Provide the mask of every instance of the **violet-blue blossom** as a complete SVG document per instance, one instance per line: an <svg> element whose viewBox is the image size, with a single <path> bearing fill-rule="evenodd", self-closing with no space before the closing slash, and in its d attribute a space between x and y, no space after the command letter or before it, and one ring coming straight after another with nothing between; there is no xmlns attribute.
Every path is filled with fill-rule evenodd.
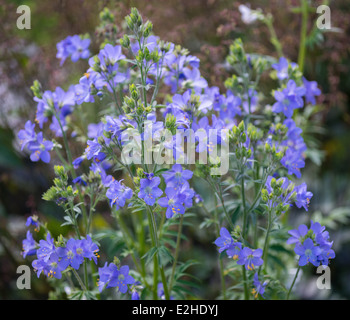
<svg viewBox="0 0 350 320"><path fill-rule="evenodd" d="M155 204L156 199L160 197L163 193L163 191L158 187L160 183L160 178L158 177L153 177L149 179L148 178L142 179L140 181L140 190L138 194L138 197L143 199L144 200L146 204L151 206Z"/></svg>

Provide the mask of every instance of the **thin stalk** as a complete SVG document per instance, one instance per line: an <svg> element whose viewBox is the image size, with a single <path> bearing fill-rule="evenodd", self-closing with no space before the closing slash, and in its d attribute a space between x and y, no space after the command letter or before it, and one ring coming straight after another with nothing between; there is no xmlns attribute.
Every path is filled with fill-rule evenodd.
<svg viewBox="0 0 350 320"><path fill-rule="evenodd" d="M153 273L153 299L156 300L158 299L157 291L158 279L158 264L157 255L155 255L153 259L154 268ZM150 233L151 235L151 242L153 247L156 247L156 243L154 235L154 230L152 226L152 220L151 216L152 212L149 210L147 210L147 215Z"/></svg>
<svg viewBox="0 0 350 320"><path fill-rule="evenodd" d="M143 222L143 215L142 211L138 213L138 223L136 228L137 230L137 234L139 246L140 255L141 257L145 254L146 250L145 237ZM143 259L140 260L142 272L145 276L146 275L146 271L145 260Z"/></svg>
<svg viewBox="0 0 350 320"><path fill-rule="evenodd" d="M69 201L69 208L71 211L71 215L69 215L73 223L73 225L75 229L77 236L79 240L81 239L81 235L79 229L79 228L75 215L73 202L71 201Z"/></svg>
<svg viewBox="0 0 350 320"><path fill-rule="evenodd" d="M223 299L226 300L226 288L224 272L224 268L222 259L220 259L220 253L219 256L219 265L220 277ZM215 208L215 212L214 216L216 233L217 237L221 236L220 235L220 231L218 217L217 203L217 199L216 198Z"/></svg>
<svg viewBox="0 0 350 320"><path fill-rule="evenodd" d="M60 119L55 110L54 109L54 114L59 124L60 128L61 129L64 143L68 161L69 165L69 170L71 173L74 180L77 176L77 175L74 168L72 164L73 160L72 159L72 155L69 146L67 137L62 125ZM87 214L85 206L82 206L82 210L84 223L86 228L87 228ZM81 190L80 186L78 184L77 188L80 202L84 202L84 199Z"/></svg>
<svg viewBox="0 0 350 320"><path fill-rule="evenodd" d="M279 40L278 39L277 35L273 26L273 18L270 14L264 21L268 28L270 33L270 41L274 46L279 57L282 57L283 55L282 46Z"/></svg>
<svg viewBox="0 0 350 320"><path fill-rule="evenodd" d="M248 212L246 207L245 194L245 181L243 176L242 175L241 182L241 192L243 208L243 224L242 235L244 239L245 240L246 240L247 232L247 220Z"/></svg>
<svg viewBox="0 0 350 320"><path fill-rule="evenodd" d="M125 224L124 220L121 215L116 211L115 210L115 215L120 227L125 239L126 244L128 248L131 253L131 256L136 268L141 275L143 281L148 288L150 286L146 280L145 275L142 271L142 269L139 264L133 251L134 243L133 237L132 237Z"/></svg>
<svg viewBox="0 0 350 320"><path fill-rule="evenodd" d="M148 219L150 224L150 229L152 241L152 245L157 248L159 248L158 238L157 233L157 228L156 223L153 212L150 206L147 206ZM160 272L163 285L164 292L166 301L167 300L171 299L170 298L165 276L164 269L161 265L160 267L158 261L158 256L159 255L155 254L154 259L155 266L156 268L156 264Z"/></svg>
<svg viewBox="0 0 350 320"><path fill-rule="evenodd" d="M178 229L177 239L176 244L175 255L173 263L170 281L169 288L169 292L171 292L173 285L176 268L177 263L178 259L179 252L181 240L182 231L183 221L183 215L181 215L180 218L180 223Z"/></svg>
<svg viewBox="0 0 350 320"><path fill-rule="evenodd" d="M245 300L249 300L249 296L248 287L246 271L244 264L242 267L243 280L244 290L244 298Z"/></svg>
<svg viewBox="0 0 350 320"><path fill-rule="evenodd" d="M248 215L246 206L245 197L245 189L244 178L242 175L241 184L241 189L243 208L243 225L242 236L244 240L246 240L247 226L247 215ZM249 296L247 279L246 270L244 264L242 267L243 278L244 290L244 296L245 300L249 300Z"/></svg>
<svg viewBox="0 0 350 320"><path fill-rule="evenodd" d="M66 160L65 160L60 152L56 147L55 150L55 151L61 162L66 166L68 166L68 164Z"/></svg>
<svg viewBox="0 0 350 320"><path fill-rule="evenodd" d="M271 229L272 223L272 211L270 208L268 211L268 224L265 237L263 252L263 259L265 267L267 266L268 248L269 241L269 237Z"/></svg>
<svg viewBox="0 0 350 320"><path fill-rule="evenodd" d="M84 276L85 286L87 289L88 291L89 286L88 275L87 264L87 260L88 259L84 258L84 264L83 262L84 268Z"/></svg>
<svg viewBox="0 0 350 320"><path fill-rule="evenodd" d="M226 219L232 230L233 232L234 228L234 225L231 220L231 218L225 206L223 197L222 190L220 183L215 184L209 179L207 179L208 184L209 183L217 197L219 198L225 215Z"/></svg>
<svg viewBox="0 0 350 320"><path fill-rule="evenodd" d="M298 61L299 68L301 72L303 72L305 60L306 52L306 44L307 32L308 12L308 5L307 0L301 0L302 23L301 30L300 39L300 43Z"/></svg>
<svg viewBox="0 0 350 320"><path fill-rule="evenodd" d="M76 278L80 286L83 291L87 291L87 290L82 280L79 275L74 268L71 268L71 270Z"/></svg>
<svg viewBox="0 0 350 320"><path fill-rule="evenodd" d="M298 268L294 278L291 286L289 290L287 295L286 300L289 300L289 297L293 287L294 287L294 285L300 270L301 269L299 265Z"/></svg>

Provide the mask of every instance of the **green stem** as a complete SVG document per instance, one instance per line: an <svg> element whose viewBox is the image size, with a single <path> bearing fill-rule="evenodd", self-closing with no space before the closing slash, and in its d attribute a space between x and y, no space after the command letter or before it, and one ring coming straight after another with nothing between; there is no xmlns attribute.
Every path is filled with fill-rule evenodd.
<svg viewBox="0 0 350 320"><path fill-rule="evenodd" d="M88 275L87 264L87 259L84 259L84 276L85 286L87 289L88 291L89 287Z"/></svg>
<svg viewBox="0 0 350 320"><path fill-rule="evenodd" d="M210 178L206 180L209 183L213 190L215 194L220 200L222 206L226 219L232 230L233 232L234 228L234 225L231 220L231 218L224 204L224 200L220 183L218 183L212 182Z"/></svg>
<svg viewBox="0 0 350 320"><path fill-rule="evenodd" d="M272 15L268 15L266 19L264 19L264 21L268 28L270 33L270 40L271 42L274 46L276 50L279 57L282 57L283 55L282 46L279 40L278 39L277 35L273 26L273 19Z"/></svg>
<svg viewBox="0 0 350 320"><path fill-rule="evenodd" d="M244 240L246 240L247 232L247 220L248 212L246 207L245 194L245 181L243 176L242 175L241 182L241 192L243 208L243 223L242 236Z"/></svg>
<svg viewBox="0 0 350 320"><path fill-rule="evenodd" d="M289 297L293 287L294 287L294 285L300 270L301 269L299 265L298 268L294 278L291 286L289 290L287 295L286 300L289 300Z"/></svg>
<svg viewBox="0 0 350 320"><path fill-rule="evenodd" d="M68 168L72 175L72 176L74 180L77 176L77 175L74 168L72 164L73 160L72 159L72 155L69 146L67 137L62 125L61 121L56 111L54 109L54 114L59 124L60 128L61 129L64 143L67 157L69 166L68 167ZM87 228L87 214L85 206L83 204L82 208L83 218L86 230ZM80 186L78 184L77 188L80 202L84 203L84 200Z"/></svg>
<svg viewBox="0 0 350 320"><path fill-rule="evenodd" d="M246 241L247 231L247 218L248 214L246 206L245 197L245 183L244 178L242 175L241 184L241 191L243 207L243 225L242 236L245 241ZM247 279L245 266L243 264L242 268L244 287L244 296L245 300L249 300L249 296Z"/></svg>
<svg viewBox="0 0 350 320"><path fill-rule="evenodd" d="M71 270L76 278L80 286L83 291L87 291L87 290L84 284L79 275L74 268L71 268Z"/></svg>
<svg viewBox="0 0 350 320"><path fill-rule="evenodd" d="M143 215L142 211L138 213L138 219L137 232L138 240L139 244L140 256L142 256L145 254L146 250L144 227L143 219ZM141 259L141 266L142 272L145 276L146 274L146 268L144 259Z"/></svg>
<svg viewBox="0 0 350 320"><path fill-rule="evenodd" d="M182 231L183 221L183 215L181 215L180 218L180 223L178 229L177 239L176 244L175 255L173 263L172 270L169 287L169 292L171 292L173 285L176 268L177 263L178 259L179 252L181 240Z"/></svg>
<svg viewBox="0 0 350 320"><path fill-rule="evenodd" d="M153 273L153 298L154 300L158 300L158 268L159 270L158 260L156 256L156 254L153 259L154 268Z"/></svg>
<svg viewBox="0 0 350 320"><path fill-rule="evenodd" d="M128 230L123 218L122 217L120 212L118 215L118 211L115 210L115 216L121 229L122 233L123 233L126 244L130 252L133 261L135 265L135 266L140 274L144 283L148 288L150 286L146 280L145 275L142 271L142 269L139 264L136 258L134 251L134 241L132 236Z"/></svg>
<svg viewBox="0 0 350 320"><path fill-rule="evenodd" d="M304 69L305 58L306 54L306 46L307 32L308 12L308 5L307 0L301 0L302 20L301 32L300 37L300 43L298 61L299 68L302 73Z"/></svg>
<svg viewBox="0 0 350 320"><path fill-rule="evenodd" d="M247 279L246 270L244 264L242 267L243 280L244 290L244 298L245 300L249 300L249 295Z"/></svg>
<svg viewBox="0 0 350 320"><path fill-rule="evenodd" d="M222 259L220 259L220 253L219 255L219 262L220 278L222 290L223 299L226 300L226 288L224 272L224 268ZM220 231L217 206L217 198L216 200L215 212L214 216L216 232L217 237L221 236L220 235Z"/></svg>
<svg viewBox="0 0 350 320"><path fill-rule="evenodd" d="M157 228L156 223L153 212L150 206L147 206L148 221L149 221L150 226L149 226L151 234L152 243L153 247L159 248L158 238L157 233ZM155 268L154 273L156 269L159 269L161 276L166 301L167 300L171 299L170 298L167 284L163 266L160 266L158 260L158 254L155 254L154 259ZM157 286L157 283L154 283L154 286Z"/></svg>
<svg viewBox="0 0 350 320"><path fill-rule="evenodd" d="M272 223L272 211L270 208L268 211L268 224L265 237L263 252L263 258L265 269L267 265L268 251L269 237L271 229Z"/></svg>

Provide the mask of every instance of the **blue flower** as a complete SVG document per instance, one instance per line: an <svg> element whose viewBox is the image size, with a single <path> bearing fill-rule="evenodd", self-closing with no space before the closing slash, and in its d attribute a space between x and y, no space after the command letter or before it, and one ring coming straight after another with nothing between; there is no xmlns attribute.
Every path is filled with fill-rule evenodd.
<svg viewBox="0 0 350 320"><path fill-rule="evenodd" d="M91 40L87 38L86 39L82 39L79 35L75 35L70 38L70 45L69 52L70 50L71 59L74 63L80 59L85 59L89 58L90 54L88 48L90 44Z"/></svg>
<svg viewBox="0 0 350 320"><path fill-rule="evenodd" d="M43 272L46 267L47 269L47 263L43 260L39 259L35 259L34 261L33 259L32 266L33 268L35 273L36 273L38 278L39 278L41 273Z"/></svg>
<svg viewBox="0 0 350 320"><path fill-rule="evenodd" d="M243 96L244 99L242 104L244 110L247 114L255 112L258 102L258 93L257 91L250 88L248 90L248 95L246 92Z"/></svg>
<svg viewBox="0 0 350 320"><path fill-rule="evenodd" d="M62 274L60 273L66 269L66 265L61 263L57 254L53 254L47 262L45 267L44 268L44 274L46 274L46 276L51 278L54 277L61 280Z"/></svg>
<svg viewBox="0 0 350 320"><path fill-rule="evenodd" d="M100 257L98 253L99 252L99 248L97 244L93 242L90 236L88 235L87 234L86 239L82 239L83 245L83 257L89 259L90 261L93 260L97 265L97 258L99 258Z"/></svg>
<svg viewBox="0 0 350 320"><path fill-rule="evenodd" d="M99 143L96 137L95 139L87 141L87 147L85 150L85 154L87 159L89 160L98 155L100 152L102 148L102 147Z"/></svg>
<svg viewBox="0 0 350 320"><path fill-rule="evenodd" d="M86 59L90 56L90 52L88 48L90 44L91 40L87 38L88 39L83 39L78 35L72 35L74 36L69 36L63 40L56 44L57 52L56 57L61 60L61 66L69 56L74 63L80 59Z"/></svg>
<svg viewBox="0 0 350 320"><path fill-rule="evenodd" d="M140 296L138 292L135 290L133 290L132 293L131 300L140 300Z"/></svg>
<svg viewBox="0 0 350 320"><path fill-rule="evenodd" d="M34 231L38 231L39 227L38 217L35 215L28 217L26 221L26 226L28 227L32 225L35 227Z"/></svg>
<svg viewBox="0 0 350 320"><path fill-rule="evenodd" d="M253 280L253 285L256 287L252 289L252 294L253 294L255 299L257 298L259 294L263 297L264 291L265 293L265 288L268 282L267 281L263 282L263 283L259 281L259 278L258 273L255 273Z"/></svg>
<svg viewBox="0 0 350 320"><path fill-rule="evenodd" d="M163 283L159 282L161 283L158 283L157 290L157 294L160 299L161 297L161 300L165 300L165 295ZM174 297L172 296L170 296L170 300L174 300Z"/></svg>
<svg viewBox="0 0 350 320"><path fill-rule="evenodd" d="M35 124L36 123L32 124L33 123L29 120L25 123L25 127L24 130L20 130L18 134L19 141L21 145L21 150L30 142L35 141L36 135L35 130L34 132Z"/></svg>
<svg viewBox="0 0 350 320"><path fill-rule="evenodd" d="M279 204L283 205L281 206L291 205L291 198L293 191L291 187L291 181L284 177L282 177L275 181L277 187L277 185L279 185L282 191L281 195L276 199L272 200L269 200L268 203L269 208L271 208L275 207ZM272 180L276 178L269 176L266 181L265 185L267 190L269 194L273 193Z"/></svg>
<svg viewBox="0 0 350 320"><path fill-rule="evenodd" d="M165 190L166 197L165 197L158 199L158 204L162 207L167 208L166 213L166 217L169 218L173 217L173 215L180 214L184 214L185 210L185 208L183 204L186 198L184 194L178 193L175 189L171 187L167 187Z"/></svg>
<svg viewBox="0 0 350 320"><path fill-rule="evenodd" d="M271 67L277 71L277 75L278 79L283 80L287 78L288 78L288 70L289 64L286 58L284 57L280 57L279 62L277 63L272 64Z"/></svg>
<svg viewBox="0 0 350 320"><path fill-rule="evenodd" d="M285 154L283 158L281 159L281 163L288 171L289 176L294 174L297 178L301 178L301 174L300 169L305 167L305 161L301 153L296 152L292 149L287 149Z"/></svg>
<svg viewBox="0 0 350 320"><path fill-rule="evenodd" d="M306 89L305 98L307 103L310 103L315 106L316 102L315 96L319 96L321 94L321 90L317 87L317 82L315 81L310 81L306 80L303 76L303 81L305 89Z"/></svg>
<svg viewBox="0 0 350 320"><path fill-rule="evenodd" d="M111 206L116 206L116 210L119 210L120 207L124 207L125 205L126 200L131 198L133 194L133 191L129 188L125 186L118 181L114 180L110 185L108 191L107 189L106 195L109 200Z"/></svg>
<svg viewBox="0 0 350 320"><path fill-rule="evenodd" d="M26 234L26 240L25 238L22 242L22 254L23 258L26 258L27 254L29 256L37 254L36 253L37 249L37 245L34 239L33 240L33 236L29 230L28 230Z"/></svg>
<svg viewBox="0 0 350 320"><path fill-rule="evenodd" d="M308 211L308 207L311 199L313 195L310 191L307 191L307 187L306 183L302 183L302 184L296 187L295 187L294 191L296 192L296 199L295 203L298 208L304 207L305 210Z"/></svg>
<svg viewBox="0 0 350 320"><path fill-rule="evenodd" d="M149 179L148 178L142 179L140 181L140 190L138 194L138 197L143 199L144 200L146 204L151 206L155 204L156 199L160 197L163 193L163 192L158 186L160 183L160 178L158 177L154 177Z"/></svg>
<svg viewBox="0 0 350 320"><path fill-rule="evenodd" d="M66 269L66 266L60 263L58 255L55 253L50 256L50 258L46 261L39 259L34 260L32 263L34 270L37 274L38 278L42 272L48 277L52 278L53 277L58 278L56 279L61 279L62 275L61 272Z"/></svg>
<svg viewBox="0 0 350 320"><path fill-rule="evenodd" d="M177 188L181 187L182 185L187 184L187 181L191 179L193 175L193 172L189 170L183 170L182 166L180 164L177 164L173 165L171 170L169 170L162 174L167 185L167 186L171 186Z"/></svg>
<svg viewBox="0 0 350 320"><path fill-rule="evenodd" d="M122 131L123 131L127 128L127 124L124 122L127 120L125 116L121 115L117 118L116 118L109 116L106 117L106 123L104 127L104 130L110 133L112 138L117 137L118 139L122 138L120 136Z"/></svg>
<svg viewBox="0 0 350 320"><path fill-rule="evenodd" d="M104 267L98 269L99 276L98 283L98 288L101 293L105 287L107 288L111 288L111 286L109 284L110 280L117 277L119 273L117 266L113 263L111 263L108 265L107 261L104 266Z"/></svg>
<svg viewBox="0 0 350 320"><path fill-rule="evenodd" d="M307 234L309 230L306 225L303 224L299 226L298 229L288 231L288 233L292 236L287 240L287 244L293 244L295 243L300 245L304 238Z"/></svg>
<svg viewBox="0 0 350 320"><path fill-rule="evenodd" d="M299 127L296 126L294 121L291 119L286 119L283 124L288 128L288 133L287 131L286 139L281 142L281 146L286 146L290 152L297 153L302 160L303 158L303 153L307 148L305 143L304 140L301 135L302 131Z"/></svg>
<svg viewBox="0 0 350 320"><path fill-rule="evenodd" d="M39 243L39 248L37 251L37 256L39 260L44 260L42 261L46 262L50 259L51 255L56 254L56 248L54 244L54 240L51 236L50 233L47 233L46 240L40 240Z"/></svg>
<svg viewBox="0 0 350 320"><path fill-rule="evenodd" d="M324 265L328 265L330 259L335 258L335 253L332 249L333 242L329 240L329 234L321 224L317 222L313 222L311 219L311 226L309 230L305 225L301 225L295 230L290 230L288 233L292 236L287 240L287 244L296 244L294 251L300 256L299 263L300 266L304 266L310 262L315 266Z"/></svg>
<svg viewBox="0 0 350 320"><path fill-rule="evenodd" d="M288 80L287 87L279 91L275 91L274 97L277 101L272 107L272 111L278 113L283 112L287 118L291 118L295 109L302 107L304 103L302 97L305 93L305 87L297 87L294 80Z"/></svg>
<svg viewBox="0 0 350 320"><path fill-rule="evenodd" d="M28 149L32 152L30 156L30 159L34 162L41 160L46 163L50 163L50 155L49 150L50 152L53 148L53 143L52 141L44 140L43 138L43 134L44 133L40 132L37 135L36 140L28 143Z"/></svg>
<svg viewBox="0 0 350 320"><path fill-rule="evenodd" d="M241 250L240 254L239 259L237 262L237 264L245 266L246 270L254 270L256 266L257 267L262 265L263 263L263 259L261 258L263 251L259 248L254 250L250 248L246 247L245 247Z"/></svg>
<svg viewBox="0 0 350 320"><path fill-rule="evenodd" d="M177 188L173 188L180 194L184 195L185 199L184 200L184 206L187 208L189 208L193 206L193 199L195 196L195 192L191 187L190 189L188 184L184 184L178 191Z"/></svg>
<svg viewBox="0 0 350 320"><path fill-rule="evenodd" d="M75 98L75 100L78 105L82 104L84 102L94 102L94 96L92 93L92 87L94 83L95 77L96 79L96 74L85 73L85 75L84 76L80 78L79 83L74 86Z"/></svg>
<svg viewBox="0 0 350 320"><path fill-rule="evenodd" d="M84 261L84 242L81 240L77 240L72 238L67 241L66 246L67 247L58 247L57 250L58 255L61 259L63 261L61 262L66 264L66 266L70 265L74 269L78 270L80 266Z"/></svg>
<svg viewBox="0 0 350 320"><path fill-rule="evenodd" d="M242 250L242 244L239 242L234 242L226 251L226 255L227 253L228 257L234 259L232 260L236 260L240 259L240 255Z"/></svg>
<svg viewBox="0 0 350 320"><path fill-rule="evenodd" d="M191 88L206 88L208 85L207 81L202 77L198 68L194 68L190 69L191 68L185 68L184 70L183 68L183 73L186 78L186 84L187 82L190 84Z"/></svg>
<svg viewBox="0 0 350 320"><path fill-rule="evenodd" d="M220 253L225 250L228 249L233 245L234 241L229 232L226 228L222 227L220 230L220 237L215 240L215 244L219 247L219 251Z"/></svg>
<svg viewBox="0 0 350 320"><path fill-rule="evenodd" d="M109 175L107 175L106 171L102 169L98 172L100 173L101 181L102 185L103 185L108 188L113 182L115 180L113 176Z"/></svg>
<svg viewBox="0 0 350 320"><path fill-rule="evenodd" d="M121 293L125 294L128 290L128 285L131 285L135 283L135 279L131 276L129 274L129 267L126 265L120 267L117 276L114 273L109 282L109 287L114 287L118 288Z"/></svg>
<svg viewBox="0 0 350 320"><path fill-rule="evenodd" d="M73 184L78 184L86 186L87 184L87 183L83 178L82 176L78 176L78 177L72 180Z"/></svg>
<svg viewBox="0 0 350 320"><path fill-rule="evenodd" d="M78 169L83 161L85 160L85 156L81 156L77 158L72 162L74 169Z"/></svg>
<svg viewBox="0 0 350 320"><path fill-rule="evenodd" d="M64 261L68 265L72 266L74 269L78 270L80 265L84 262L84 258L88 258L90 260L94 260L95 263L97 263L97 258L99 257L98 253L99 249L97 245L92 240L90 236L85 239L74 239L72 238L68 240L65 247L61 247L57 248L57 252L63 263Z"/></svg>
<svg viewBox="0 0 350 320"><path fill-rule="evenodd" d="M98 138L98 137L103 135L105 123L101 122L96 124L94 123L90 123L88 126L88 132L87 134L88 138L93 139Z"/></svg>
<svg viewBox="0 0 350 320"><path fill-rule="evenodd" d="M218 99L217 103L214 103L213 109L216 111L219 111L219 115L221 119L232 122L232 121L236 115L241 115L242 113L241 107L242 101L240 97L236 96L231 92L233 91L228 90L226 94L226 97L222 96L216 98Z"/></svg>
<svg viewBox="0 0 350 320"><path fill-rule="evenodd" d="M122 53L122 47L118 45L114 46L110 44L106 44L102 50L100 51L98 56L101 64L102 66L106 67L110 65L115 65L118 61L127 58Z"/></svg>
<svg viewBox="0 0 350 320"><path fill-rule="evenodd" d="M321 249L317 246L314 245L314 241L312 239L308 238L304 240L303 244L296 244L295 248L294 249L295 253L300 256L299 261L299 266L304 266L310 262L315 266L319 266L320 262L318 260L317 256L321 254L322 253Z"/></svg>
<svg viewBox="0 0 350 320"><path fill-rule="evenodd" d="M321 252L318 256L317 258L321 265L326 266L328 266L329 262L330 259L334 259L335 258L335 254L334 250L327 246L320 246Z"/></svg>
<svg viewBox="0 0 350 320"><path fill-rule="evenodd" d="M158 43L159 37L152 35L146 38L142 38L140 39L140 43L143 44L143 49L148 48L149 52L151 53L155 50L159 49L158 47ZM140 46L138 41L135 41L135 42L131 44L131 49L135 56L138 52L140 50Z"/></svg>

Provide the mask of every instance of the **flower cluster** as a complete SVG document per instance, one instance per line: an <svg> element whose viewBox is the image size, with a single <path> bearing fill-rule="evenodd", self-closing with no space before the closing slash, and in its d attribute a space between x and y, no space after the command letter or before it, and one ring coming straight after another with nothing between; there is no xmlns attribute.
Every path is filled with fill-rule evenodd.
<svg viewBox="0 0 350 320"><path fill-rule="evenodd" d="M282 88L274 92L274 97L276 100L272 107L272 111L278 114L283 114L286 118L283 123L288 129L286 136L281 143L274 141L275 146L282 149L286 148L284 157L281 159L281 163L287 170L290 175L294 174L297 178L301 177L300 169L305 166L304 153L306 150L306 145L301 135L302 131L301 129L297 127L292 117L295 109L303 108L304 102L314 104L316 103L315 96L319 96L322 92L318 89L316 81L307 81L304 77L296 77L299 78L298 84L293 78L298 72L298 65L294 63L288 63L287 58L281 57L278 63L272 64L272 68L276 70L278 79L283 83Z"/></svg>
<svg viewBox="0 0 350 320"><path fill-rule="evenodd" d="M258 248L259 249L252 249L248 247L243 247L242 243L234 240L226 228L222 227L220 231L220 237L215 240L215 244L219 247L219 252L222 252L226 250L227 257L237 260L237 264L245 266L246 270L253 270L257 267L261 266L263 264L262 255L263 254L262 249Z"/></svg>
<svg viewBox="0 0 350 320"><path fill-rule="evenodd" d="M263 190L263 199L267 204L270 209L275 208L278 215L288 210L290 206L294 203L299 208L303 207L307 212L311 197L314 195L309 191L307 191L307 186L305 182L298 186L295 186L291 181L284 177L277 179L269 175L265 184L266 189Z"/></svg>
<svg viewBox="0 0 350 320"><path fill-rule="evenodd" d="M109 187L106 193L107 198L109 199L111 207L115 206L117 211L120 207L124 207L125 205L126 200L130 199L132 197L133 193L131 189L125 186L118 181L114 180L114 181L110 183Z"/></svg>
<svg viewBox="0 0 350 320"><path fill-rule="evenodd" d="M288 233L292 236L287 240L287 244L295 244L294 252L299 256L299 266L304 266L310 263L317 267L317 266L321 265L326 266L329 264L329 260L335 258L335 253L333 249L332 250L333 242L329 238L329 233L325 229L325 227L320 225L320 223L311 221L311 225L309 229L304 223L297 228L299 229L291 230Z"/></svg>
<svg viewBox="0 0 350 320"><path fill-rule="evenodd" d="M227 256L232 259L236 261L238 265L244 266L246 270L253 271L258 267L262 266L264 261L262 260L263 250L259 248L255 249L250 248L242 245L242 243L234 240L229 232L226 228L222 227L220 230L220 236L215 241L216 246L219 247L219 253L226 251ZM252 290L254 297L257 298L258 294L263 295L267 282L261 283L259 282L258 273L255 273L253 283L255 287Z"/></svg>
<svg viewBox="0 0 350 320"><path fill-rule="evenodd" d="M37 246L36 252L37 258L31 263L38 277L43 273L49 277L54 277L58 279L62 278L62 272L69 267L73 267L77 271L85 259L93 260L97 265L97 261L99 249L97 245L93 242L90 236L87 236L86 239L69 239L65 245L57 246L50 233L47 233L46 240L40 240L38 245L36 244L32 237L27 233L27 239L22 242L26 250L26 256L34 252L29 249Z"/></svg>
<svg viewBox="0 0 350 320"><path fill-rule="evenodd" d="M56 57L61 60L60 64L62 65L69 56L73 62L77 62L80 59L85 59L89 58L90 54L89 48L91 40L89 38L85 38L85 39L78 35L72 35L74 36L69 36L63 40L57 43L57 53Z"/></svg>
<svg viewBox="0 0 350 320"><path fill-rule="evenodd" d="M40 160L46 163L50 163L50 152L53 148L53 142L44 139L42 131L36 134L34 129L36 124L32 124L30 120L28 120L25 125L25 129L19 131L18 136L21 146L22 151L25 145L31 153L30 157L31 161L36 162Z"/></svg>
<svg viewBox="0 0 350 320"><path fill-rule="evenodd" d="M62 272L69 268L75 273L86 260L93 260L96 265L99 248L91 239L95 208L100 201L108 201L111 210L136 211L141 222L135 227L135 216L124 215L131 220L123 224L124 213L117 212L116 217L120 225L120 233L113 233L113 237L120 237L127 248L122 254L131 254L137 271L130 276L128 265L121 266L118 259L99 268L98 289L116 288L122 293L130 293L132 299L140 299L142 289L147 286L142 296L152 291L153 298L170 299L180 292L181 282L176 269L187 267L177 262L184 216L189 208L210 214L205 205L203 199L195 190L196 185L191 179L203 179L211 189L218 203L205 224L221 226L225 218L231 230L222 227L215 242L219 252L226 255L241 267L246 298L247 287L251 287L254 298L263 297L268 283L259 278L261 270L265 275L270 267L268 260L269 239L277 219L292 206L308 210L312 194L304 182L294 184L293 178L301 178L301 169L304 168L307 146L295 115L307 104L314 104L321 93L315 81L308 81L302 75L297 64L290 62L283 56L275 64L262 57L246 54L240 39L235 40L229 49L228 63L237 73L225 81L225 90L210 85L201 74L199 59L180 46L163 41L153 34L151 21L144 22L137 10L133 9L125 21L131 33L116 41L107 37L95 54L91 56L89 51L90 39L75 36L69 37L57 44L57 55L62 65L69 56L74 61L90 58L79 80L65 91L59 87L52 91L43 91L37 81L32 88L37 106L35 120L41 131L35 133L35 124L28 120L18 135L22 151L25 147L31 152L31 161L51 162L50 151L55 150L62 161L59 142L44 139L45 129L50 130L55 139L63 141L67 159L62 160L66 168L56 166L54 184L43 197L46 201L54 200L65 209L65 224L74 226L76 235L67 241L61 236L56 243L48 231L46 239L37 244L29 230L23 244L23 257L36 255L33 265L39 277L42 272L47 276L61 278ZM288 244L295 244L295 253L300 256L299 265L314 264L327 264L335 255L327 231L317 223L312 222L310 230L304 225L292 231ZM257 85L264 71L271 71L271 78L278 81L278 88L269 95L264 95ZM102 118L86 124L84 105L100 100ZM239 7L247 23L265 18L259 10L254 11L244 6ZM224 163L218 154L223 155L226 149L230 169L221 175L210 172ZM101 13L102 27L114 22L114 17L107 9ZM80 152L72 158L69 139L83 144ZM175 231L165 229L179 221L177 241L167 239ZM153 287L148 283L147 262L153 260ZM40 226L35 218L27 219L27 225ZM242 215L242 228L238 225L237 233L234 225ZM158 95L162 83L168 95ZM255 224L253 243L250 230L251 224ZM143 216L146 212L149 225L146 229ZM221 269L223 286L225 292L225 273ZM263 233L264 249L258 248ZM202 155L209 156L209 161L202 163ZM267 228L259 226L266 217ZM173 261L172 270L163 270ZM169 248L176 247L175 258ZM129 232L129 224L136 229ZM113 176L118 169L121 175ZM148 231L151 241L145 237Z"/></svg>
<svg viewBox="0 0 350 320"><path fill-rule="evenodd" d="M135 279L129 275L129 267L126 265L118 268L116 264L112 263L108 264L107 261L104 266L98 270L99 275L98 288L101 293L104 288L117 288L121 293L125 294L128 290L130 285L135 284Z"/></svg>

